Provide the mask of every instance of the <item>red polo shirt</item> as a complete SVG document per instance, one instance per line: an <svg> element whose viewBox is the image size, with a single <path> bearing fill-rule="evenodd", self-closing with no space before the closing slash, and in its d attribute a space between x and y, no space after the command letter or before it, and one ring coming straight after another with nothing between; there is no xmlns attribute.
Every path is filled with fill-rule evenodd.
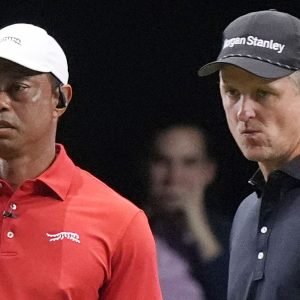
<svg viewBox="0 0 300 300"><path fill-rule="evenodd" d="M0 243L1 250L0 261L0 299L11 300L57 300L61 299L86 300L102 299L109 300L161 300L161 296L158 281L154 242L144 213L130 202L123 198L89 173L75 166L61 145L57 145L57 158L45 172L35 179L26 181L14 193L7 182L0 180L0 211L7 211L6 216L0 217L1 238Z"/></svg>

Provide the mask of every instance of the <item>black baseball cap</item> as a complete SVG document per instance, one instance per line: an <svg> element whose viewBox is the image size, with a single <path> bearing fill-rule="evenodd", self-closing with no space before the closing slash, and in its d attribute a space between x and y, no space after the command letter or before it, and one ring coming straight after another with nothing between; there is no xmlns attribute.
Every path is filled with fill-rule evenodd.
<svg viewBox="0 0 300 300"><path fill-rule="evenodd" d="M278 78L287 76L300 69L300 20L290 14L273 10L265 10L263 11L251 12L236 19L227 26L223 33L223 43L222 48L216 61L211 62L201 67L198 72L198 76L207 76L219 70L223 64L230 64L244 69L258 76L266 78Z"/></svg>

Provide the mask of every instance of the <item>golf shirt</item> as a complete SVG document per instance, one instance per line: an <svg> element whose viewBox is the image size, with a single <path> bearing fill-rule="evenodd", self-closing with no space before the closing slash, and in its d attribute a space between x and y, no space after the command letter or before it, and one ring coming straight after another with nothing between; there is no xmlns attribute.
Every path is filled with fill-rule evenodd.
<svg viewBox="0 0 300 300"><path fill-rule="evenodd" d="M237 211L234 221L231 236L228 296L228 300L281 300L285 299L292 300L300 299L300 158L298 157L281 168L270 173L266 183L263 178L262 174L259 170L250 180L256 190L256 192L247 197L241 204Z"/></svg>
<svg viewBox="0 0 300 300"><path fill-rule="evenodd" d="M56 145L57 155L55 160L47 170L35 179L27 180L14 192L6 181L0 179L0 227L1 231L0 244L0 299L9 300L57 300L61 299L84 300L102 299L107 300L161 300L161 296L156 268L156 258L154 240L144 213L130 202L122 197L92 175L74 165L62 145Z"/></svg>

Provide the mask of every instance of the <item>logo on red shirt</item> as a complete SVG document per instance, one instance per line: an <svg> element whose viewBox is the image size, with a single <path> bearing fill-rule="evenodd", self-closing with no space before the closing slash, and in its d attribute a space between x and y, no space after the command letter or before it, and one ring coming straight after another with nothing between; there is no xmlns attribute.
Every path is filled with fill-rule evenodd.
<svg viewBox="0 0 300 300"><path fill-rule="evenodd" d="M49 237L49 242L53 242L65 239L67 239L77 243L80 243L80 238L79 234L72 232L58 232L60 233L52 234L46 233L47 237Z"/></svg>

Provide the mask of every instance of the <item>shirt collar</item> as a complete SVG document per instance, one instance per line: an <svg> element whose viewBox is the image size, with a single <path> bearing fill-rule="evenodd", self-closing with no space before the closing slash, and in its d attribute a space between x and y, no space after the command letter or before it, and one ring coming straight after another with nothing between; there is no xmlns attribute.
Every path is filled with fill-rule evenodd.
<svg viewBox="0 0 300 300"><path fill-rule="evenodd" d="M277 170L275 170L271 173L276 172L281 172L286 174L300 181L300 156L297 156L297 157L285 164L280 168ZM266 182L265 181L262 173L259 168L249 180L248 183L250 183L254 188L257 192L257 190L262 191Z"/></svg>
<svg viewBox="0 0 300 300"><path fill-rule="evenodd" d="M42 182L58 195L60 200L64 200L70 187L75 167L74 163L72 161L68 156L62 144L56 144L56 157L54 161L48 169L35 179Z"/></svg>
<svg viewBox="0 0 300 300"><path fill-rule="evenodd" d="M255 173L253 175L248 181L249 184L251 184L258 195L259 196L260 196L265 184L265 181L262 173L260 169L257 169Z"/></svg>
<svg viewBox="0 0 300 300"><path fill-rule="evenodd" d="M300 155L293 159L293 160L282 166L281 170L285 173L294 178L298 180L300 180Z"/></svg>

